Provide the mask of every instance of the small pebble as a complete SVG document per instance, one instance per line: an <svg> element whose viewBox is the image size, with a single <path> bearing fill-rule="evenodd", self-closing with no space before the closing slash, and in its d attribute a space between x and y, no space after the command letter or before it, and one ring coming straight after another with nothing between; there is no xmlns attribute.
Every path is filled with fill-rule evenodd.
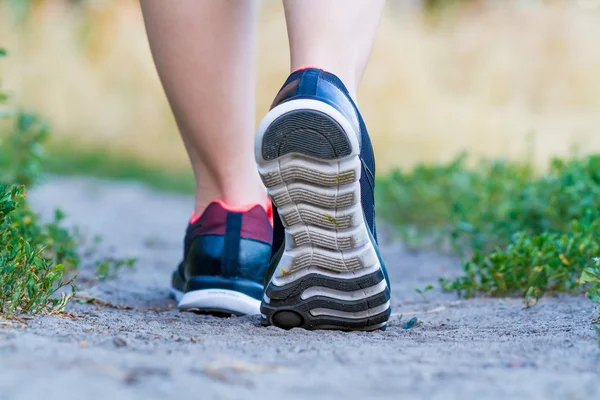
<svg viewBox="0 0 600 400"><path fill-rule="evenodd" d="M417 324L418 320L418 318L417 317L413 317L413 318L403 325L403 329L405 329L406 330L411 328Z"/></svg>
<svg viewBox="0 0 600 400"><path fill-rule="evenodd" d="M126 347L128 344L126 340L122 337L118 336L113 339L113 343L117 348Z"/></svg>

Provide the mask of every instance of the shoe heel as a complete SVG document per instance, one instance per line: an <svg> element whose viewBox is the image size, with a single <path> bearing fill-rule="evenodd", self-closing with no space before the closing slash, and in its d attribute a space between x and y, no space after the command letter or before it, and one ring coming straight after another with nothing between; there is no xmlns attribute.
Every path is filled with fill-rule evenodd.
<svg viewBox="0 0 600 400"><path fill-rule="evenodd" d="M384 327L390 315L390 292L382 270L380 259L365 222L362 209L360 183L361 166L357 136L350 124L331 106L317 101L319 109L307 108L308 104L299 99L295 108L287 102L269 112L259 127L256 148L260 174L285 228L285 248L275 271L267 287L261 306L264 322L286 329L297 327L312 329L371 330Z"/></svg>

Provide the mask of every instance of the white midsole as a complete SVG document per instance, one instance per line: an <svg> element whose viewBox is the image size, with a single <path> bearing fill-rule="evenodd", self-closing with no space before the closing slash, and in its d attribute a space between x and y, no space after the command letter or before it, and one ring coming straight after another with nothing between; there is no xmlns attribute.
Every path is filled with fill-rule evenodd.
<svg viewBox="0 0 600 400"><path fill-rule="evenodd" d="M387 310L390 306L390 300L384 304L364 311L356 312L348 312L325 308L316 308L309 311L314 316L330 316L342 318L353 319L359 319L374 316Z"/></svg>
<svg viewBox="0 0 600 400"><path fill-rule="evenodd" d="M251 315L260 314L260 301L242 293L230 290L222 289L205 289L193 291L185 293L175 289L171 289L172 294L178 302L178 309L183 310L217 311L230 312L241 315Z"/></svg>
<svg viewBox="0 0 600 400"><path fill-rule="evenodd" d="M345 279L354 279L371 274L379 270L379 264L366 268L350 272L338 273L332 272L313 266L296 271L290 275L282 276L281 275L272 277L271 282L276 286L281 287L296 281L310 274L315 274L342 280Z"/></svg>
<svg viewBox="0 0 600 400"><path fill-rule="evenodd" d="M387 287L385 280L382 280L379 284L367 288L349 292L337 290L325 287L315 286L307 288L300 296L304 300L317 296L326 297L339 300L350 301L361 300L375 295L384 292Z"/></svg>

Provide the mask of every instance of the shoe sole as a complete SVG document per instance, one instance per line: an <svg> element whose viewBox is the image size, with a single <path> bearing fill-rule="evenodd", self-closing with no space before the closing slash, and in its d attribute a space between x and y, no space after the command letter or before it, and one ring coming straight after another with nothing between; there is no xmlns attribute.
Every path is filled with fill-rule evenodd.
<svg viewBox="0 0 600 400"><path fill-rule="evenodd" d="M172 297L178 302L178 310L185 311L213 314L225 314L241 316L246 315L254 315L260 313L260 301L242 293L231 290L221 289L206 289L183 292L173 288L172 287L171 292Z"/></svg>
<svg viewBox="0 0 600 400"><path fill-rule="evenodd" d="M384 327L390 316L390 294L373 240L366 225L362 208L360 182L361 166L358 136L350 122L331 106L320 101L303 99L288 101L270 111L260 123L257 134L255 152L260 174L285 228L285 248L278 266L266 289L261 308L263 322L286 329L297 327L309 329L373 330Z"/></svg>

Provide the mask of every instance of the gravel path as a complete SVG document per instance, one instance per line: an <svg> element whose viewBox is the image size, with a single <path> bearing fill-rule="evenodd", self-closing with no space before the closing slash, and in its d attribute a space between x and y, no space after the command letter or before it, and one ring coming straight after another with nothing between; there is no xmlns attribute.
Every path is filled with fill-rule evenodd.
<svg viewBox="0 0 600 400"><path fill-rule="evenodd" d="M313 332L259 327L257 316L223 319L177 312L168 296L169 274L181 255L181 238L192 202L188 197L152 192L139 185L79 179L55 179L30 194L35 207L48 216L58 204L86 234L104 236L103 246L118 256L139 257L135 269L122 273L118 279L104 283L86 283L80 289L82 294L121 306L73 303L69 308L72 317L45 316L33 319L24 327L14 326L0 329L0 400L49 399L239 399L243 398L286 399L322 398L411 399L593 399L600 395L600 350L590 323L600 309L583 297L564 296L544 299L537 306L525 310L520 299L485 299L463 300L435 289L424 299L413 290L436 282L438 276L458 273L458 263L449 257L433 253L406 252L398 243L384 243L383 250L392 282L394 315L386 331L367 333ZM422 321L408 330L403 327L413 316Z"/></svg>

